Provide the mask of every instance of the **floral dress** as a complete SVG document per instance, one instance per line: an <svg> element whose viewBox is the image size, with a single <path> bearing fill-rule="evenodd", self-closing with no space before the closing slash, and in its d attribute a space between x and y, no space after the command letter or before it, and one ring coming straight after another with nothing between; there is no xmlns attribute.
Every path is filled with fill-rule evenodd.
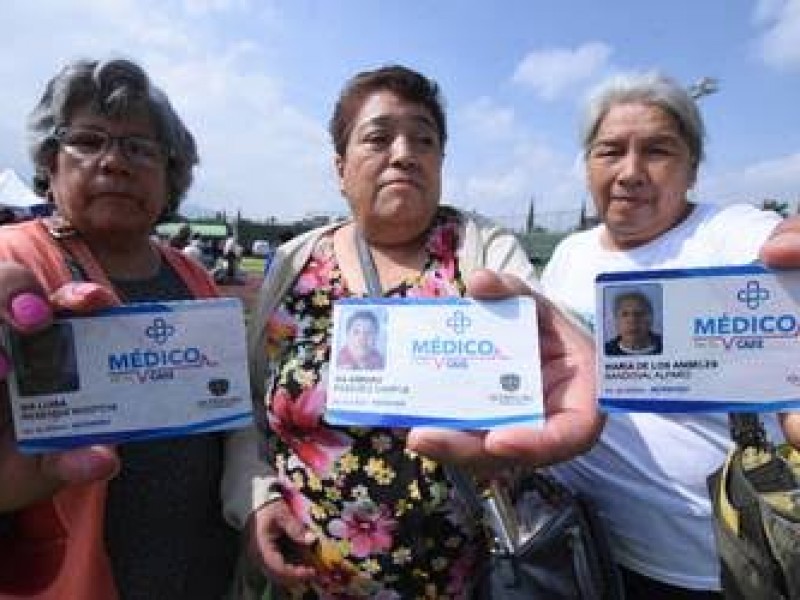
<svg viewBox="0 0 800 600"><path fill-rule="evenodd" d="M267 321L267 352L277 369L265 406L270 433L266 446L267 459L277 471L291 510L317 534L319 541L305 559L316 567L318 575L312 585L287 591L289 597L333 599L366 598L382 600L399 599L468 598L477 565L485 559L486 541L464 506L455 495L440 465L406 449L406 429L333 427L324 422L327 365L331 355L332 305L337 300L351 295L334 255L331 234L321 238L293 287ZM428 261L421 273L384 293L396 297L424 297L463 295L464 287L456 259L458 223L454 217L438 217L427 241Z"/></svg>

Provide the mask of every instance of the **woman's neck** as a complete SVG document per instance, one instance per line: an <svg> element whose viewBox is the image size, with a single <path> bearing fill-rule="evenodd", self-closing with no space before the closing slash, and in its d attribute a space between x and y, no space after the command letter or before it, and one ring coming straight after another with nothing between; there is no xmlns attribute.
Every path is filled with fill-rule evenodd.
<svg viewBox="0 0 800 600"><path fill-rule="evenodd" d="M403 268L418 271L424 266L427 257L426 244L426 235L414 240L401 244L384 245L367 242L367 245L380 274L381 268L388 269Z"/></svg>
<svg viewBox="0 0 800 600"><path fill-rule="evenodd" d="M623 234L613 232L606 224L601 231L600 236L600 242L602 247L607 250L618 252L626 252L648 244L659 238L680 225L691 215L695 207L693 203L686 202L669 226L646 237L627 236Z"/></svg>
<svg viewBox="0 0 800 600"><path fill-rule="evenodd" d="M161 255L148 238L123 239L112 240L102 240L84 239L109 279L118 279L129 280L150 278L157 274L161 264Z"/></svg>
<svg viewBox="0 0 800 600"><path fill-rule="evenodd" d="M382 289L391 289L409 277L419 274L425 265L428 256L426 246L427 235L423 234L414 239L401 243L384 244L379 241L367 240L367 245L378 274ZM334 251L340 266L353 291L359 291L357 283L361 283L360 292L365 290L361 266L356 248L356 235L360 235L353 222L338 229L334 234Z"/></svg>

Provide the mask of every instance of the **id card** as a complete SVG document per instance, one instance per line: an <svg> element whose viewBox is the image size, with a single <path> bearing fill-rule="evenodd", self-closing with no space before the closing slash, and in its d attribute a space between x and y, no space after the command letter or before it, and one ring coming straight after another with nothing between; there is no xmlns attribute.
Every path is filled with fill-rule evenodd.
<svg viewBox="0 0 800 600"><path fill-rule="evenodd" d="M800 365L797 359L800 348L800 271L772 271L756 265L602 274L596 279L598 373L601 407L611 411L679 412L773 411L800 407Z"/></svg>
<svg viewBox="0 0 800 600"><path fill-rule="evenodd" d="M130 305L112 308L94 314L57 320L51 328L33 335L19 335L5 328L6 345L11 351L13 370L8 379L16 438L21 451L35 453L99 443L116 443L160 437L168 437L241 427L251 422L251 402L241 301L227 298L206 300Z"/></svg>
<svg viewBox="0 0 800 600"><path fill-rule="evenodd" d="M532 298L521 297L494 301L478 301L462 298L430 299L389 298L345 299L335 303L333 344L325 420L331 424L394 427L432 426L456 429L488 429L521 424L540 424L544 417L535 303Z"/></svg>

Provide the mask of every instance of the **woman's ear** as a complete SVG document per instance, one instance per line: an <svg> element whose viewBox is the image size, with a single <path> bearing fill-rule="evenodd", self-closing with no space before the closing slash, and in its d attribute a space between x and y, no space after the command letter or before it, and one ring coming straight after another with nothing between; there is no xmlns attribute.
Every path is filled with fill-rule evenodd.
<svg viewBox="0 0 800 600"><path fill-rule="evenodd" d="M43 197L47 203L54 203L52 188L52 180L54 172L55 157L50 157L45 164L41 164L36 166L33 178L33 188L35 193Z"/></svg>
<svg viewBox="0 0 800 600"><path fill-rule="evenodd" d="M699 166L699 161L695 160L690 167L689 178L688 183L688 187L690 190L693 189L696 183Z"/></svg>

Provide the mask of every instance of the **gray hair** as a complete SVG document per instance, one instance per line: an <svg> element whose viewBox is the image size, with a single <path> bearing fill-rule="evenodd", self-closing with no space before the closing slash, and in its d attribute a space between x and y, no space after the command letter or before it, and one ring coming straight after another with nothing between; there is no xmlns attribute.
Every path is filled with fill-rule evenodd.
<svg viewBox="0 0 800 600"><path fill-rule="evenodd" d="M28 117L27 125L29 153L35 166L34 189L39 195L46 196L50 186L50 169L58 147L54 134L59 127L66 126L77 110L87 108L96 114L118 119L144 114L152 119L158 140L164 145L167 156L167 182L168 192L166 214L174 213L191 184L193 167L199 162L194 138L172 107L164 92L151 83L145 71L135 63L123 58L104 61L79 60L68 64L48 82L44 94Z"/></svg>
<svg viewBox="0 0 800 600"><path fill-rule="evenodd" d="M580 134L581 142L586 158L602 121L611 107L618 104L635 103L642 103L655 105L671 115L676 121L681 137L689 148L692 159L693 175L696 175L698 167L704 156L704 125L697 104L686 89L671 78L653 71L642 73L629 73L616 75L604 81L592 91L584 109Z"/></svg>

